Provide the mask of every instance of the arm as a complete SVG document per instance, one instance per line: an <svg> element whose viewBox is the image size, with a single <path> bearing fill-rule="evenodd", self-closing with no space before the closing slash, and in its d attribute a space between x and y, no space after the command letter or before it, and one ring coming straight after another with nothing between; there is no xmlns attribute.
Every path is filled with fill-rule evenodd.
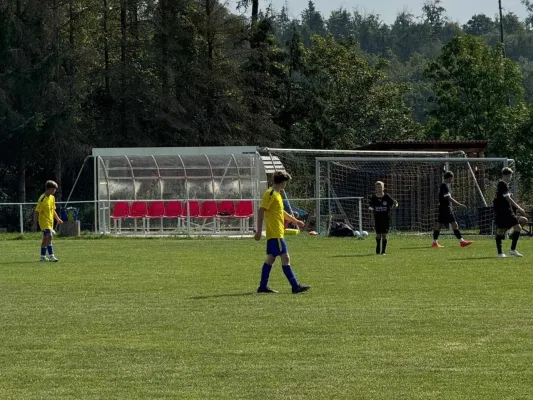
<svg viewBox="0 0 533 400"><path fill-rule="evenodd" d="M306 224L302 221L298 220L289 214L285 211L284 212L284 219L293 223L300 227L302 227Z"/></svg>
<svg viewBox="0 0 533 400"><path fill-rule="evenodd" d="M466 208L467 206L461 203L460 203L450 196L449 197L450 201L456 205L460 207Z"/></svg>
<svg viewBox="0 0 533 400"><path fill-rule="evenodd" d="M255 236L255 240L260 240L262 233L262 229L265 211L266 210L262 207L260 207L258 211L257 229L256 230Z"/></svg>
<svg viewBox="0 0 533 400"><path fill-rule="evenodd" d="M38 211L34 211L33 218L33 230L36 231L37 231L38 225L39 212Z"/></svg>
<svg viewBox="0 0 533 400"><path fill-rule="evenodd" d="M62 224L63 222L59 216L58 215L56 211L54 209L54 218L58 224Z"/></svg>

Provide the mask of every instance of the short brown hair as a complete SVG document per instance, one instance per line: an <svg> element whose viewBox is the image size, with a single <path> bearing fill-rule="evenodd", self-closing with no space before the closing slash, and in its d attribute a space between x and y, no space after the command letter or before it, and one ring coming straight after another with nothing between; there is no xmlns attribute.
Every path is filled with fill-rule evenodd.
<svg viewBox="0 0 533 400"><path fill-rule="evenodd" d="M502 169L502 175L505 176L511 175L513 174L513 170L510 168L508 167L506 167Z"/></svg>
<svg viewBox="0 0 533 400"><path fill-rule="evenodd" d="M56 189L58 188L58 184L54 181L50 180L45 183L45 189L50 189L54 188Z"/></svg>
<svg viewBox="0 0 533 400"><path fill-rule="evenodd" d="M449 171L447 171L446 173L445 171L444 178L445 179L453 178L454 176L453 172Z"/></svg>
<svg viewBox="0 0 533 400"><path fill-rule="evenodd" d="M275 184L279 184L286 181L290 181L292 179L290 175L287 172L283 171L276 171L273 176L273 180Z"/></svg>

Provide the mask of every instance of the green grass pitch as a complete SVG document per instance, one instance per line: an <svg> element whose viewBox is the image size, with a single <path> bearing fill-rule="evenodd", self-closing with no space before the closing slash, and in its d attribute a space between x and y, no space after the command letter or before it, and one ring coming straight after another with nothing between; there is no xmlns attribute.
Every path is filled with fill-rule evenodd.
<svg viewBox="0 0 533 400"><path fill-rule="evenodd" d="M279 266L272 270L271 286L281 291L278 295L255 295L264 254L265 241L218 239L147 239L57 240L54 247L60 263L39 263L39 237L0 241L0 399L151 399L484 399L533 399L533 241L525 237L518 245L525 258L496 259L493 239L477 239L470 248L460 248L453 238L442 238L443 249L430 249L430 238L392 236L386 257L375 256L373 235L367 240L291 237L287 239L295 271L301 282L314 286L309 293L293 296ZM510 241L503 244L508 251Z"/></svg>

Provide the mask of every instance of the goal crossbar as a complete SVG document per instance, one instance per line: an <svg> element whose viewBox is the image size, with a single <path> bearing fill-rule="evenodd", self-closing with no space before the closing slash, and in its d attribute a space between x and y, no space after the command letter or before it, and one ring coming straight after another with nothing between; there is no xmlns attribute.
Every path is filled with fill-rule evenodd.
<svg viewBox="0 0 533 400"><path fill-rule="evenodd" d="M321 161L351 161L374 162L407 162L405 161L414 162L481 162L502 162L504 165L514 163L514 159L502 158L479 158L457 157L407 157L315 157L317 164Z"/></svg>

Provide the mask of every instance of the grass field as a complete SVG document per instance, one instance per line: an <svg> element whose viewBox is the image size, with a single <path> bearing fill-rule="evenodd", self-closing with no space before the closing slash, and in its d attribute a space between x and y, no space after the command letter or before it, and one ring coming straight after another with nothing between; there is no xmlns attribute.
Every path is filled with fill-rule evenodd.
<svg viewBox="0 0 533 400"><path fill-rule="evenodd" d="M292 295L279 266L272 271L271 286L282 291L276 295L255 295L265 244L247 240L106 239L56 240L55 247L60 263L39 263L39 238L0 241L0 399L432 399L533 399L533 241L524 238L518 246L525 258L495 259L494 241L480 238L469 248L460 248L452 238L440 240L446 249L428 249L428 238L391 237L387 257L373 255L374 240L330 239L291 236L288 240L293 266L301 282L314 286L308 294Z"/></svg>

